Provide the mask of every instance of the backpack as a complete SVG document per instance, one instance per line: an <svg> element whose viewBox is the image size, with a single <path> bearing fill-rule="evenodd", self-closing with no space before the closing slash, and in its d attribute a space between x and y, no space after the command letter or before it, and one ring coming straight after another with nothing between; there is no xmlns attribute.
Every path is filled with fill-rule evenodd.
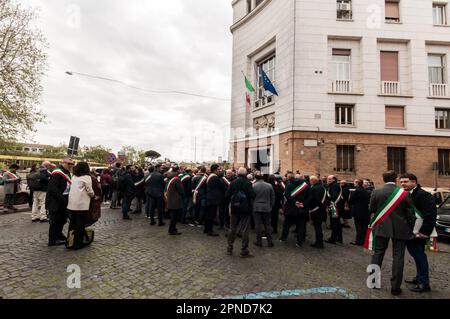
<svg viewBox="0 0 450 319"><path fill-rule="evenodd" d="M40 170L36 170L38 171L34 171L27 175L27 184L30 190L37 190L41 189L40 178Z"/></svg>
<svg viewBox="0 0 450 319"><path fill-rule="evenodd" d="M243 191L237 191L231 198L231 209L239 213L248 212L249 208L248 200L247 197Z"/></svg>

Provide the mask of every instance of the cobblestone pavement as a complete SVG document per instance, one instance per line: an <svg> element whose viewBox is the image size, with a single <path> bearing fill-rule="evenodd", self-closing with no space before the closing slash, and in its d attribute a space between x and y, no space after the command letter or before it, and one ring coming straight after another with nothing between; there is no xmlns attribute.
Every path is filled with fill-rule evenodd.
<svg viewBox="0 0 450 319"><path fill-rule="evenodd" d="M131 222L122 221L119 211L104 210L102 218L95 227L95 242L89 247L77 252L67 250L63 247L46 247L48 224L31 224L30 214L22 213L0 216L0 297L5 298L220 298L267 292L286 292L270 295L286 298L391 298L389 281L391 264L390 249L382 270L382 290L371 290L366 287L366 268L370 260L370 253L348 244L353 238L353 229L344 229L345 244L341 246L328 246L323 250L315 250L309 246L313 235L312 228L308 227L308 244L302 249L296 248L293 233L286 244L277 242L275 249L252 247L255 258L242 259L236 254L230 257L225 254L226 244L223 232L219 238L206 237L200 228L182 225L178 227L183 236L168 237L167 229L149 225L148 221L140 216L134 216ZM430 268L433 293L419 295L409 292L404 285L404 293L400 298L450 298L449 276L450 270L450 244L440 243L441 253L429 253ZM82 276L81 289L68 289L66 283L68 275L67 266L76 263L81 267ZM415 268L411 257L407 254L404 273L408 278L414 275ZM238 253L239 240L234 247Z"/></svg>

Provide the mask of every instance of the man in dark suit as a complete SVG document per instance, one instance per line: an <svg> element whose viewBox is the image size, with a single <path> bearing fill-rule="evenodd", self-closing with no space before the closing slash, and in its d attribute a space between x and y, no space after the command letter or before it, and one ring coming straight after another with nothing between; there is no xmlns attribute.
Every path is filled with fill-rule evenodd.
<svg viewBox="0 0 450 319"><path fill-rule="evenodd" d="M391 285L392 285L391 292L394 295L399 295L402 293L401 286L403 278L404 261L404 257L407 241L414 237L413 232L416 219L413 209L412 203L409 196L404 196L397 206L393 205L395 208L380 224L373 229L375 240L374 254L372 258L372 264L382 266L383 261L386 250L388 248L389 240L392 239L393 247L393 259ZM389 201L394 192L398 191L397 180L397 175L394 171L390 171L383 174L383 179L386 184L381 188L373 191L370 203L370 213L375 215L383 209Z"/></svg>
<svg viewBox="0 0 450 319"><path fill-rule="evenodd" d="M342 230L343 226L341 222L341 216L343 212L339 209L340 203L342 200L342 191L341 187L338 183L336 176L330 175L332 176L328 176L327 181L328 207L329 206L328 210L330 217L330 224L332 232L330 238L326 240L327 243L334 244L338 243L343 244L343 234Z"/></svg>
<svg viewBox="0 0 450 319"><path fill-rule="evenodd" d="M242 248L240 256L242 258L253 257L248 248L249 242L249 229L253 203L255 196L256 196L251 183L247 178L247 172L246 168L242 167L238 169L238 178L233 181L226 192L225 197L226 204L231 202L230 232L228 238L228 245L227 254L232 256L233 250L233 246L236 236L238 228L242 235Z"/></svg>
<svg viewBox="0 0 450 319"><path fill-rule="evenodd" d="M326 220L326 191L322 184L317 176L310 176L311 189L312 197L310 205L310 214L313 224L315 231L315 243L311 245L312 247L322 249L320 248L324 248L323 241L323 224Z"/></svg>
<svg viewBox="0 0 450 319"><path fill-rule="evenodd" d="M136 170L133 165L128 165L125 170L119 178L119 187L123 195L122 210L123 220L132 220L129 216L130 207L133 200L136 195L136 187L132 176Z"/></svg>
<svg viewBox="0 0 450 319"><path fill-rule="evenodd" d="M68 199L71 185L71 171L74 165L73 159L65 158L59 167L54 170L48 184L48 188L46 200L46 207L49 212L49 240L48 245L51 246L63 245L66 241L66 237L62 233L63 229L68 217L67 212Z"/></svg>
<svg viewBox="0 0 450 319"><path fill-rule="evenodd" d="M211 172L206 183L207 187L206 197L207 213L205 222L204 233L210 236L220 236L216 233L213 230L214 221L217 215L218 211L218 207L222 204L224 199L224 195L226 191L226 187L218 175L221 171L221 167L215 163L211 167Z"/></svg>
<svg viewBox="0 0 450 319"><path fill-rule="evenodd" d="M198 168L197 174L193 177L192 182L193 204L194 213L195 217L195 223L199 225L203 225L205 218L206 212L206 195L207 187L206 182L208 177L206 173L206 167L202 166Z"/></svg>
<svg viewBox="0 0 450 319"><path fill-rule="evenodd" d="M359 246L364 246L365 237L370 221L370 214L369 210L370 196L368 192L364 189L362 180L358 179L354 181L356 189L351 192L349 199L349 203L354 220L356 232L356 237L355 241L350 244L354 245Z"/></svg>
<svg viewBox="0 0 450 319"><path fill-rule="evenodd" d="M155 218L155 207L158 211L158 226L165 226L164 219L164 193L165 185L164 178L162 174L162 165L156 165L155 170L151 175L147 183L147 191L150 196L151 203L150 206L150 211L151 225L156 225Z"/></svg>
<svg viewBox="0 0 450 319"><path fill-rule="evenodd" d="M418 293L431 291L430 287L429 272L429 268L425 247L427 242L435 229L437 214L437 210L434 197L429 193L423 190L419 184L416 176L412 174L405 174L401 176L400 183L405 190L410 192L412 201L415 207L420 213L423 220L418 219L414 231L415 236L416 237L408 241L407 246L408 251L415 261L417 270L417 274L414 280L406 280L405 282L415 285L410 290ZM417 224L421 220L422 224Z"/></svg>
<svg viewBox="0 0 450 319"><path fill-rule="evenodd" d="M297 233L297 247L302 247L306 233L306 223L309 218L309 206L312 198L311 193L311 189L307 183L297 175L286 185L285 198L286 198L285 217L282 233L280 240L282 242L286 242L288 237L289 231L291 225L296 225Z"/></svg>
<svg viewBox="0 0 450 319"><path fill-rule="evenodd" d="M183 186L179 178L176 170L172 170L174 171L168 172L168 178L166 187L167 199L167 205L170 217L170 221L169 232L170 235L181 235L181 234L176 227L177 222L180 218L182 213L183 205L183 199L184 191Z"/></svg>

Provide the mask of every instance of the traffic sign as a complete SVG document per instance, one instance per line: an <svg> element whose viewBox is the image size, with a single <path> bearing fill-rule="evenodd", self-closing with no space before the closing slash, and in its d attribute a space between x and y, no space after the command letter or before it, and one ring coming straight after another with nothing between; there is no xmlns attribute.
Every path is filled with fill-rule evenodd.
<svg viewBox="0 0 450 319"><path fill-rule="evenodd" d="M106 159L107 163L111 164L117 161L117 158L115 154L111 153L107 155Z"/></svg>

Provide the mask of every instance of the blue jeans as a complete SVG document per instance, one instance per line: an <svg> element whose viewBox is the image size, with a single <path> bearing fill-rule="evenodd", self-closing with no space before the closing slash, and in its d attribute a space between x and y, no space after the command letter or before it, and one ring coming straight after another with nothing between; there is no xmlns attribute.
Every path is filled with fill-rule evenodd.
<svg viewBox="0 0 450 319"><path fill-rule="evenodd" d="M128 217L128 212L130 209L132 201L134 197L135 196L125 194L123 198L122 205L122 213L124 218L127 217Z"/></svg>
<svg viewBox="0 0 450 319"><path fill-rule="evenodd" d="M410 255L414 258L417 272L416 279L419 284L429 285L429 267L426 252L425 254L426 239L413 239L407 242L407 248Z"/></svg>

